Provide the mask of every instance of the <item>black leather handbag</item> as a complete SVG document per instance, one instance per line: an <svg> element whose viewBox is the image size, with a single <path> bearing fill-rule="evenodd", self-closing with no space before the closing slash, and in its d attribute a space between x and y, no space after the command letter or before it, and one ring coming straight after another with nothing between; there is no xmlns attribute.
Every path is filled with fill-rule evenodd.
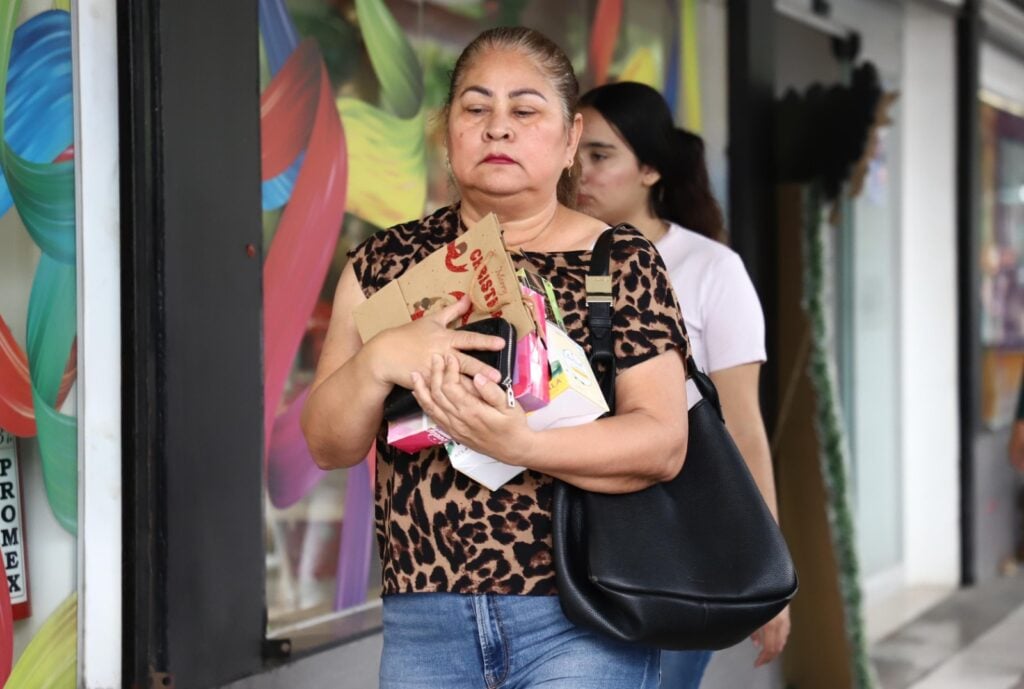
<svg viewBox="0 0 1024 689"><path fill-rule="evenodd" d="M799 584L788 548L743 459L725 427L717 392L713 382L687 358L687 368L703 398L689 410L689 437L685 464L676 478L630 494L596 494L556 480L553 510L553 542L558 592L563 611L572 622L622 640L667 649L722 649L738 643L775 617L796 593ZM591 358L610 406L614 410L614 356L612 346L612 299L610 282L606 277L599 292L592 287L602 282L588 280L588 317L593 345ZM604 233L593 251L591 277L607 276L612 229Z"/></svg>
<svg viewBox="0 0 1024 689"><path fill-rule="evenodd" d="M494 317L473 322L459 328L459 330L466 330L501 337L506 344L501 351L467 351L467 353L499 371L501 378L501 385L507 392L511 389L513 369L516 356L516 347L517 339L515 327L506 319ZM383 419L390 421L421 411L419 404L409 389L396 385L385 399Z"/></svg>

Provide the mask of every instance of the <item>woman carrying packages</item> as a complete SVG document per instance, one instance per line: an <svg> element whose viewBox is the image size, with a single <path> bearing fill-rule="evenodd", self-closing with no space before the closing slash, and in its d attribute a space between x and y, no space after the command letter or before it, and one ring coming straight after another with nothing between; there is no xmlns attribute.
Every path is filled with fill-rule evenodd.
<svg viewBox="0 0 1024 689"><path fill-rule="evenodd" d="M580 426L533 432L518 405L510 407L493 371L465 353L475 349L500 350L501 339L446 328L470 308L467 299L361 343L352 318L353 309L416 262L456 238L462 230L493 211L517 264L549 280L555 288L568 334L589 351L584 282L593 245L607 224L568 208L573 195L573 167L583 121L573 112L578 86L568 58L550 40L527 28L499 28L482 33L465 49L455 65L445 114L447 148L459 202L425 218L377 233L353 251L339 283L324 351L303 416L303 429L316 461L324 468L350 467L360 461L377 441L376 526L383 567L384 640L380 686L384 689L509 687L638 689L659 686L659 654L655 649L618 643L569 623L560 611L551 556L550 510L554 477L594 491L627 492L676 476L686 453L687 425L683 354L687 346L679 326L680 315L665 267L649 240L628 226L616 230L611 252L615 291L616 415ZM383 400L396 385L412 389L424 411L457 442L526 471L492 492L453 470L442 446L408 456L386 445L382 417Z"/></svg>

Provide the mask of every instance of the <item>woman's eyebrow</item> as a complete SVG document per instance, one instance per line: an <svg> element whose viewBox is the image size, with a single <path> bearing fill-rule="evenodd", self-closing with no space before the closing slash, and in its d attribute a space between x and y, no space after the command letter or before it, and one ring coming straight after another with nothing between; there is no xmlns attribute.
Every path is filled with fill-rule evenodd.
<svg viewBox="0 0 1024 689"><path fill-rule="evenodd" d="M540 92L531 88L522 88L514 90L509 93L509 98L516 98L530 95L539 97L546 102L547 100L545 96Z"/></svg>
<svg viewBox="0 0 1024 689"><path fill-rule="evenodd" d="M509 97L512 99L525 96L534 96L538 97L546 102L546 97L540 92L532 88L520 88L509 92ZM494 96L493 92L485 87L477 85L473 85L465 88L460 95L463 96L470 92L478 93L489 98Z"/></svg>
<svg viewBox="0 0 1024 689"><path fill-rule="evenodd" d="M474 85L466 87L461 93L460 96L463 96L470 92L476 92L487 97L492 97L493 93L488 89L482 86Z"/></svg>
<svg viewBox="0 0 1024 689"><path fill-rule="evenodd" d="M614 149L617 147L612 143L608 143L600 141L592 141L584 141L580 144L582 148L601 149Z"/></svg>

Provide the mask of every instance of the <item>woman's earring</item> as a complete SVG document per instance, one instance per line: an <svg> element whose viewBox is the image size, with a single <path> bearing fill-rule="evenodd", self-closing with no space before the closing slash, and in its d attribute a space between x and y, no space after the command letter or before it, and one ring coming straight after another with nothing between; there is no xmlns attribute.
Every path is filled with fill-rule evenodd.
<svg viewBox="0 0 1024 689"><path fill-rule="evenodd" d="M572 179L573 175L573 167L574 167L571 163L569 166L565 168L568 178Z"/></svg>

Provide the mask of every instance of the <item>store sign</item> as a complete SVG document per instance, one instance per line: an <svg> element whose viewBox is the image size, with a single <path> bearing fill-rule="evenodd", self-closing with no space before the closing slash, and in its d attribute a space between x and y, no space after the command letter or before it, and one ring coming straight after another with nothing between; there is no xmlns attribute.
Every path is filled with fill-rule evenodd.
<svg viewBox="0 0 1024 689"><path fill-rule="evenodd" d="M28 586L28 572L24 539L24 525L21 495L21 484L16 440L14 436L0 428L0 555L3 563L12 606L14 619L23 619L31 614Z"/></svg>

